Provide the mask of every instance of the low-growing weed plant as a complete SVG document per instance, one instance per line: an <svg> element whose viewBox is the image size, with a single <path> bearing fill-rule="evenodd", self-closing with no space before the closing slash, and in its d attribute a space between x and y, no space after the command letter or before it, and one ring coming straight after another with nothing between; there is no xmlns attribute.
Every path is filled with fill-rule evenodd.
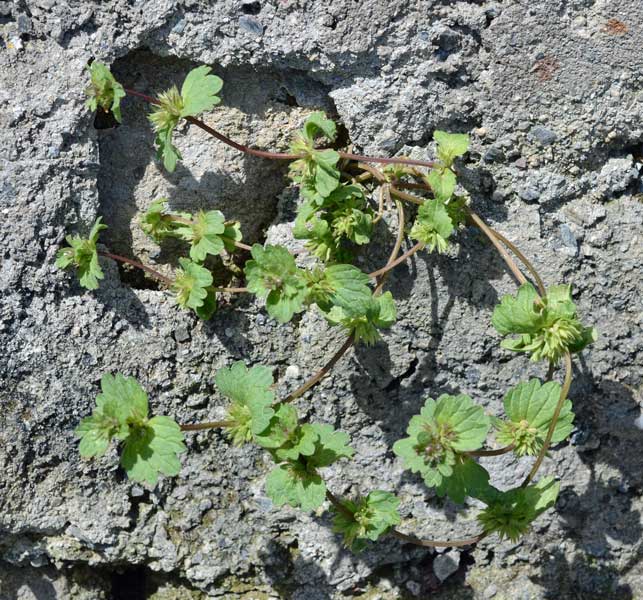
<svg viewBox="0 0 643 600"><path fill-rule="evenodd" d="M315 512L327 503L333 513L334 529L355 552L386 535L423 546L467 546L493 534L515 540L527 531L532 521L555 503L560 485L553 477L535 478L550 446L565 440L572 432L574 415L568 395L572 374L572 356L596 339L596 331L580 322L569 285L545 286L537 271L516 246L485 223L458 188L456 163L468 153L468 135L434 131L437 153L435 161L357 155L336 149L337 125L322 112L313 112L292 139L290 153L271 152L241 145L202 122L198 116L219 104L223 82L204 65L189 72L180 89L174 86L155 97L122 87L103 63L91 63L87 107L121 122L121 100L129 94L151 104L150 124L155 133L159 159L167 171L173 171L182 156L173 141L177 126L183 119L244 153L290 163L289 176L298 186L301 200L293 230L294 238L304 240L311 267L300 267L296 256L282 245L244 244L241 224L227 219L220 211L174 212L163 198L154 201L139 222L144 232L155 241L176 237L189 248L172 277L134 260L98 249L99 234L106 227L99 216L87 237L69 235L55 262L60 268L75 268L81 286L94 291L104 277L100 257L142 269L173 294L178 305L207 321L215 314L219 297L250 293L263 303L269 316L284 324L303 311L318 310L330 325L346 331L346 341L323 367L287 397L277 397L271 368L237 362L219 370L213 378L219 393L229 401L225 420L181 425L169 416L151 415L147 394L133 377L105 373L92 415L82 419L76 430L83 458L102 456L113 442L120 445L120 464L132 480L155 486L160 475L175 476L180 472L185 434L220 427L233 445L257 444L275 461L264 486L275 507L285 505ZM499 253L519 285L516 294L503 297L490 319L506 350L526 354L532 361L546 363L547 377L520 382L504 395L504 418L490 417L465 394L427 398L419 414L411 418L405 436L391 448L405 469L418 474L429 488L459 504L472 497L484 506L477 516L481 532L472 538L455 540L425 540L406 532L399 511L400 500L389 490L374 490L357 497L336 497L323 478L326 467L352 458L349 436L327 424L302 421L292 403L316 385L354 344L375 345L398 318L393 293L384 290L389 272L418 252L445 253L456 236L466 234L465 225L479 229ZM391 208L397 212L397 236L386 265L368 274L353 264L356 250L372 242L377 224ZM519 486L506 491L495 488L481 460L506 453L535 457L532 468ZM237 254L245 258L243 287L217 287L207 264L208 257ZM405 233L416 243L402 252ZM562 384L553 379L562 362Z"/></svg>

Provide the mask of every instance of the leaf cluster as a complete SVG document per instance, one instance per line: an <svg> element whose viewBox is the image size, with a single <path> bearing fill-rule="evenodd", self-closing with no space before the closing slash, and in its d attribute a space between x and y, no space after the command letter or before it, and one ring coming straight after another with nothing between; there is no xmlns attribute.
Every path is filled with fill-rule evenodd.
<svg viewBox="0 0 643 600"><path fill-rule="evenodd" d="M476 497L480 496L480 489L485 487L489 478L489 474L465 453L482 448L490 427L490 419L484 413L482 408L474 404L468 396L462 394L457 396L444 394L436 400L428 398L419 415L412 417L407 430L408 437L397 441L393 447L395 454L402 458L405 467L420 474L428 487L435 487L440 495L448 494L455 502L463 502L466 495Z"/></svg>
<svg viewBox="0 0 643 600"><path fill-rule="evenodd" d="M90 74L90 85L86 88L85 92L88 97L86 104L87 108L96 112L99 108L105 112L111 112L116 120L120 123L122 120L120 105L121 100L126 96L123 86L116 80L107 66L102 63L94 60L87 68Z"/></svg>
<svg viewBox="0 0 643 600"><path fill-rule="evenodd" d="M506 538L515 542L528 531L532 522L545 511L555 504L560 487L553 477L545 477L537 483L529 486L516 488L503 492L491 487L488 494L483 500L488 506L477 515L478 520L481 524L485 533L497 533L501 539Z"/></svg>
<svg viewBox="0 0 643 600"><path fill-rule="evenodd" d="M167 238L175 238L187 242L190 246L189 255L191 260L198 263L204 262L208 256L215 256L221 254L225 249L228 253L234 251L235 243L242 239L239 223L235 221L227 222L223 214L217 210L205 211L201 210L194 214L187 212L169 212L167 205L167 199L161 198L153 202L141 218L141 226L144 232L158 243Z"/></svg>
<svg viewBox="0 0 643 600"><path fill-rule="evenodd" d="M190 71L184 80L180 93L177 87L173 86L159 95L158 104L153 109L149 118L156 132L157 156L162 161L166 171L174 172L178 160L182 159L180 152L173 144L172 135L181 118L195 117L220 103L220 99L217 95L222 88L223 82L219 77L210 74L211 68L204 65Z"/></svg>
<svg viewBox="0 0 643 600"><path fill-rule="evenodd" d="M91 457L102 456L107 450L113 438L123 443L120 462L130 479L155 485L160 474L171 476L177 475L180 469L179 455L186 450L180 428L172 418L164 416L149 417L148 399L145 392L134 378L117 375L105 374L101 380L101 392L96 399L96 405L91 416L84 418L74 432L80 439L79 451L82 457Z"/></svg>
<svg viewBox="0 0 643 600"><path fill-rule="evenodd" d="M305 200L299 209L293 232L296 238L307 240L307 246L313 254L325 262L346 261L350 256L350 244L363 245L370 241L373 225L373 211L368 207L363 187L357 184L341 183L338 165L340 154L331 149L318 150L315 146L316 139L321 136L332 143L336 136L336 124L321 112L315 112L308 117L291 147L291 151L302 156L291 164L290 177L300 185L300 191Z"/></svg>
<svg viewBox="0 0 643 600"><path fill-rule="evenodd" d="M552 286L547 291L545 298L540 298L531 283L524 283L515 296L509 295L504 296L492 315L492 324L501 335L517 334L517 337L501 341L501 346L511 351L529 353L532 361L546 359L552 364L557 363L565 352L577 353L598 338L595 328L583 326L578 318L576 307L571 297L571 286L567 285Z"/></svg>
<svg viewBox="0 0 643 600"><path fill-rule="evenodd" d="M72 266L76 268L79 281L82 287L91 290L97 289L99 280L103 279L104 275L99 263L97 250L96 246L99 234L101 230L107 229L107 226L101 223L101 217L98 217L91 230L88 237L84 238L77 235L73 236L67 236L66 240L69 246L58 251L55 264L59 268L66 269Z"/></svg>
<svg viewBox="0 0 643 600"><path fill-rule="evenodd" d="M221 393L232 400L227 410L226 425L227 433L237 445L252 442L267 450L276 464L266 478L266 492L277 506L288 504L308 511L316 509L324 502L326 495L326 486L318 470L353 455L353 450L349 447L347 434L333 429L331 425L300 423L295 407L282 403L274 403L273 382L270 370L262 366L256 366L249 369L240 361L230 367L221 369L214 379Z"/></svg>
<svg viewBox="0 0 643 600"><path fill-rule="evenodd" d="M469 137L464 134L452 134L442 131L434 131L434 139L437 144L438 163L425 177L426 182L432 191L434 198L426 201L420 206L416 219L410 231L410 236L414 239L425 244L429 251L443 253L447 250L449 238L458 226L464 223L466 219L466 198L455 195L456 183L456 175L452 168L454 162L456 158L465 154L469 146Z"/></svg>
<svg viewBox="0 0 643 600"><path fill-rule="evenodd" d="M552 419L561 394L561 387L557 382L551 381L541 384L538 379L532 379L527 382L522 382L507 392L503 402L507 420L495 419L493 424L497 430L496 437L498 443L504 446L513 445L516 456L531 455L537 455L540 451L551 424ZM574 415L571 402L568 398L563 404L551 439L551 443L557 443L566 439L572 432Z"/></svg>
<svg viewBox="0 0 643 600"><path fill-rule="evenodd" d="M400 500L392 493L380 490L375 490L364 496L358 498L354 500L342 500L343 511L333 505L333 530L343 535L345 545L355 552L359 552L365 549L370 541L375 541L388 532L391 528L400 523L401 519L398 510Z"/></svg>

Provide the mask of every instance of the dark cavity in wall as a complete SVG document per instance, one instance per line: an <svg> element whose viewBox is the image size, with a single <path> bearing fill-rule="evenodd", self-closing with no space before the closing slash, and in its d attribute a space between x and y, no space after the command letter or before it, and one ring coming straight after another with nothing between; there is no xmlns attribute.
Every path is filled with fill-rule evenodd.
<svg viewBox="0 0 643 600"><path fill-rule="evenodd" d="M146 568L142 566L127 567L121 571L115 571L111 577L111 593L110 600L146 600L148 597L147 581L148 583L148 573Z"/></svg>
<svg viewBox="0 0 643 600"><path fill-rule="evenodd" d="M112 252L135 258L149 264L176 266L178 255L187 255L187 247L165 245L160 248L143 234L138 223L140 217L155 199L166 198L171 209L176 211L221 210L227 219L240 220L245 242L263 241L265 229L277 215L278 196L288 184L287 173L288 163L248 156L225 145L194 126L183 123L176 128L174 142L184 157L173 174L166 172L155 157L154 134L148 118L150 106L140 99L127 97L122 104L123 122L119 127L97 131L100 153L100 166L98 181L100 212L109 228L100 237ZM293 135L310 109L323 109L333 115L334 107L328 95L328 89L304 72L240 66L224 69L212 64L214 73L222 78L221 104L203 117L207 123L235 140L252 146L286 152ZM154 96L174 85L180 88L186 75L197 63L172 57L160 57L144 50L137 50L116 61L111 67L116 77L124 86ZM121 269L121 279L134 288L156 287L155 283L133 269Z"/></svg>

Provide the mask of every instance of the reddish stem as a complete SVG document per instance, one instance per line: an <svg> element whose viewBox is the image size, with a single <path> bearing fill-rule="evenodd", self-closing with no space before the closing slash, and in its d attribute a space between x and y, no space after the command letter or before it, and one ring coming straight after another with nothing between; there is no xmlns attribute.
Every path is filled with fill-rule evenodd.
<svg viewBox="0 0 643 600"><path fill-rule="evenodd" d="M132 259L108 252L102 251L97 251L98 255L106 257L122 263L128 264L144 271L148 273L169 287L174 283L174 281L157 271L139 262Z"/></svg>
<svg viewBox="0 0 643 600"><path fill-rule="evenodd" d="M237 142L228 137L207 125L202 121L193 117L189 116L185 117L187 121L197 126L222 142L244 153L264 158L280 160L298 160L303 155L273 152L255 149ZM431 168L436 164L432 161L426 161L402 158L392 158L368 156L344 152L339 151L339 155L343 158L359 161L375 162L383 164L406 164L422 166ZM152 104L158 105L161 103L157 99L142 93L126 88L125 92L130 95L138 97Z"/></svg>

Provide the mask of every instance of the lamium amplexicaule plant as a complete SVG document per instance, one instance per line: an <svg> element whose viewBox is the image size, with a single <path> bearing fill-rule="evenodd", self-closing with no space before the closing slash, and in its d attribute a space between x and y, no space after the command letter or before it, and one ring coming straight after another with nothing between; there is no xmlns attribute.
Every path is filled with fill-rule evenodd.
<svg viewBox="0 0 643 600"><path fill-rule="evenodd" d="M94 61L89 67L88 108L122 119L120 101L129 94L153 105L149 118L163 167L171 173L182 156L172 141L177 125L183 119L242 152L268 159L290 162L289 176L298 186L302 198L293 230L294 237L305 241L308 268L299 267L297 257L282 245L243 244L241 224L227 219L220 211L174 212L163 198L154 200L140 220L141 229L156 242L173 237L185 242L186 253L172 277L162 274L150 266L97 248L99 234L106 226L99 216L87 237L67 236L68 247L60 249L56 263L60 268L75 268L81 286L94 291L102 280L101 257L142 269L174 295L177 304L207 321L216 313L218 297L252 293L263 303L269 316L284 324L303 311L318 310L328 323L345 331L346 341L323 367L289 396L278 398L271 368L237 362L219 370L213 378L219 393L229 401L225 420L181 425L168 416L150 416L147 394L135 378L104 373L93 413L81 421L76 430L83 458L103 455L114 440L121 447L120 463L130 479L156 486L159 476L177 476L186 433L220 427L233 445L258 444L275 463L267 475L265 489L275 506L288 505L309 512L331 507L334 529L355 552L386 535L423 546L467 546L491 534L515 540L528 530L531 522L555 503L560 485L553 477L535 478L549 447L571 435L574 416L568 395L572 374L572 356L597 338L595 329L580 322L569 284L545 287L537 271L516 246L481 220L457 185L456 162L468 153L469 137L464 134L434 131L437 154L435 161L357 155L336 149L337 125L322 112L312 112L294 136L289 154L249 148L226 137L197 118L217 105L223 82L205 65L190 71L179 90L175 85L155 98L121 86L105 65ZM532 362L544 362L548 372L544 381L535 378L519 383L504 395L504 418L491 417L467 395L446 395L426 399L420 413L410 419L406 435L391 448L404 468L420 475L427 487L461 505L469 497L479 501L479 534L464 540L426 540L404 532L399 510L400 501L391 490L373 490L355 497L336 497L324 481L324 469L354 456L348 435L327 424L303 421L292 402L313 388L354 344L377 344L385 330L395 324L397 313L393 293L384 289L389 272L418 252L445 253L457 235L466 235L465 225L479 229L497 250L519 284L516 295L503 296L490 321L501 336L503 349L527 354ZM367 274L353 264L357 247L368 245L391 208L397 212L395 245L385 266ZM479 461L506 453L535 457L532 468L519 486L502 492L491 484L489 473ZM248 258L243 268L245 287L216 287L207 264L208 257L224 254ZM402 252L405 233L417 243ZM553 379L562 362L562 385Z"/></svg>

